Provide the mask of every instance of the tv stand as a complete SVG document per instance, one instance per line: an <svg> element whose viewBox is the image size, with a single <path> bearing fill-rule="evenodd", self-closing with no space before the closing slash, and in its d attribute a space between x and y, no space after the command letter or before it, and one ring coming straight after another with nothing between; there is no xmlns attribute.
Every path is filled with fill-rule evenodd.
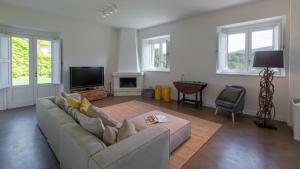
<svg viewBox="0 0 300 169"><path fill-rule="evenodd" d="M103 99L107 97L107 93L103 88L97 87L95 88L90 88L84 89L72 90L71 93L76 93L80 94L82 98L86 98L90 101L95 101Z"/></svg>
<svg viewBox="0 0 300 169"><path fill-rule="evenodd" d="M98 88L96 87L92 87L83 89L81 90L85 91L92 90L96 90Z"/></svg>

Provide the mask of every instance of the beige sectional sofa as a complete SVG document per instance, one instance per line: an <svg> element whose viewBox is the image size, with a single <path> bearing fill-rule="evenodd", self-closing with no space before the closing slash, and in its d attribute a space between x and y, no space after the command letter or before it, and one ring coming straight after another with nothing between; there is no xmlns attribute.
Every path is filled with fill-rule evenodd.
<svg viewBox="0 0 300 169"><path fill-rule="evenodd" d="M169 143L170 136L169 129L159 126L145 129L132 136L114 144L109 146L107 146L98 138L84 129L70 116L56 105L52 102L53 98L43 98L38 100L36 107L37 121L40 128L60 163L61 169L167 169L169 160Z"/></svg>

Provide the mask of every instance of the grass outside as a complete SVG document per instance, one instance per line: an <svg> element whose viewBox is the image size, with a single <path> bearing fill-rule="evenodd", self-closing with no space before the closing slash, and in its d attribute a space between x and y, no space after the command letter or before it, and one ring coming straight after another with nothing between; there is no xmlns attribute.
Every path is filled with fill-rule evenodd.
<svg viewBox="0 0 300 169"><path fill-rule="evenodd" d="M29 85L29 77L27 76L21 76L23 77L13 78L13 86ZM47 77L43 76L42 77L38 77L38 84L47 84L52 83L52 81L51 77Z"/></svg>

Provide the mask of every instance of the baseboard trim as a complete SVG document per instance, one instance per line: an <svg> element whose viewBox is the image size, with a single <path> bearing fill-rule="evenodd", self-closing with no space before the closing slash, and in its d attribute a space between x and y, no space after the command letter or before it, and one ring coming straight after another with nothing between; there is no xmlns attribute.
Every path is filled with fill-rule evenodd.
<svg viewBox="0 0 300 169"><path fill-rule="evenodd" d="M244 112L244 114L252 116L256 116L257 111L256 111L249 109L245 109ZM215 104L214 103L214 102L205 101L203 104L205 107L216 108ZM276 119L275 120L283 122L287 122L287 118L285 117L278 116L274 118Z"/></svg>
<svg viewBox="0 0 300 169"><path fill-rule="evenodd" d="M294 132L294 139L298 141L300 141L300 134L295 134Z"/></svg>

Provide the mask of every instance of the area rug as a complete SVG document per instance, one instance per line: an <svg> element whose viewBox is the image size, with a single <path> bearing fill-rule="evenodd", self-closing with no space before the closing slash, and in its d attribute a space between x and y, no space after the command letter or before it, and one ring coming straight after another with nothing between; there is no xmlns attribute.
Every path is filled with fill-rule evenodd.
<svg viewBox="0 0 300 169"><path fill-rule="evenodd" d="M121 122L125 119L130 119L137 116L150 111L157 110L188 120L191 122L191 136L189 140L188 140L172 153L170 157L169 166L170 169L179 169L199 150L217 131L222 125L214 122L212 122L182 113L177 112L172 110L156 106L142 102L136 100L127 102L102 108L112 116L116 120Z"/></svg>

